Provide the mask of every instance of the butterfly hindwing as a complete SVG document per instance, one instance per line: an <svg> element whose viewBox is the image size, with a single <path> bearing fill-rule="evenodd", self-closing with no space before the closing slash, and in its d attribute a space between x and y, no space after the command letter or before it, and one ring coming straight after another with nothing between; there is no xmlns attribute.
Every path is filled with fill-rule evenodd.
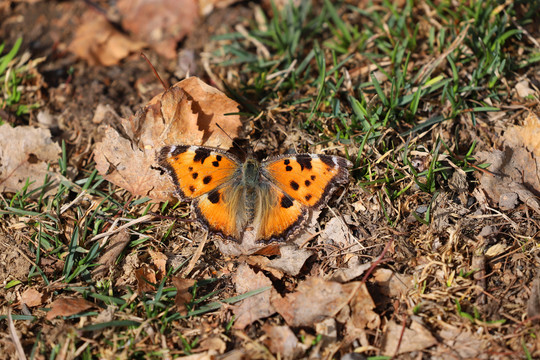
<svg viewBox="0 0 540 360"><path fill-rule="evenodd" d="M262 200L260 206L258 206L255 221L258 225L257 237L264 242L268 243L274 241L285 241L289 238L301 228L309 217L309 212L308 208L282 191L273 184L263 191L259 197Z"/></svg>
<svg viewBox="0 0 540 360"><path fill-rule="evenodd" d="M158 164L168 172L172 178L176 186L176 193L183 199L191 199L196 198L217 188L233 178L235 171L241 171L239 161L231 155L223 151L218 149L196 146L167 146L161 149L157 158Z"/></svg>
<svg viewBox="0 0 540 360"><path fill-rule="evenodd" d="M352 163L346 159L336 156L308 154L299 154L295 155L287 155L269 159L263 163L264 170L263 175L276 185L293 199L312 209L318 209L322 208L335 188L340 185L348 182L348 168L352 167Z"/></svg>

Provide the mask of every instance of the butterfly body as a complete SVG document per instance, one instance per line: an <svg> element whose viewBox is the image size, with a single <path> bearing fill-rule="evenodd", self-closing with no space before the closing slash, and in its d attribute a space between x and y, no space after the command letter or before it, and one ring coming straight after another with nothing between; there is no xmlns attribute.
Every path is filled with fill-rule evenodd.
<svg viewBox="0 0 540 360"><path fill-rule="evenodd" d="M193 199L192 204L198 219L209 231L227 239L240 241L248 228L253 228L256 234L256 238L263 242L284 241L296 234L303 226L313 210L321 208L338 185L346 183L348 179L348 168L353 165L347 160L336 156L307 154L288 155L273 157L261 162L249 156L244 163L230 153L214 148L195 146L168 146L161 149L157 158L158 164L169 173L176 186L176 195L183 199Z"/></svg>

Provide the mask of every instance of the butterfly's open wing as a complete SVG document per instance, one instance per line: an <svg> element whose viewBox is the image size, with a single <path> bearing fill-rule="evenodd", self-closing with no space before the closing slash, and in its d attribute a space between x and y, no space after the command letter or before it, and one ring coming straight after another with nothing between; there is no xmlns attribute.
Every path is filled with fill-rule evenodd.
<svg viewBox="0 0 540 360"><path fill-rule="evenodd" d="M238 160L229 154L219 149L195 146L166 146L160 150L157 159L159 166L166 170L172 178L176 188L176 193L182 200L196 198L217 188L233 178L235 171L241 171L240 165Z"/></svg>
<svg viewBox="0 0 540 360"><path fill-rule="evenodd" d="M268 186L260 189L258 198L259 202L255 216L254 224L258 224L257 238L264 242L280 241L285 241L301 229L309 217L309 211L307 207L284 192L275 185L269 182Z"/></svg>
<svg viewBox="0 0 540 360"><path fill-rule="evenodd" d="M298 154L296 155L287 155L269 159L263 163L263 174L269 181L274 183L291 198L312 209L319 209L323 207L337 186L347 183L349 178L349 173L348 168L352 167L352 163L346 159L337 156L306 154Z"/></svg>
<svg viewBox="0 0 540 360"><path fill-rule="evenodd" d="M241 170L239 161L231 155L219 149L195 146L168 146L161 149L157 158L158 164L168 172L176 186L176 194L182 199L194 199L193 206L197 214L198 220L210 231L227 238L237 239L240 231L237 222L238 214L242 214L242 208L238 208L238 204L242 205L240 191L234 191L239 187L234 184L234 179ZM223 194L225 189L228 197L224 198Z"/></svg>

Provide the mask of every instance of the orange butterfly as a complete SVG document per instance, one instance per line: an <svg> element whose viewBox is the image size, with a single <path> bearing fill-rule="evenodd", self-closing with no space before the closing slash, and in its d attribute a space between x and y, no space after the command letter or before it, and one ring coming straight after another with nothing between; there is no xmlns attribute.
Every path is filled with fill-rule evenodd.
<svg viewBox="0 0 540 360"><path fill-rule="evenodd" d="M182 200L193 199L192 204L198 219L209 231L229 240L241 241L245 230L252 225L256 231L256 239L263 242L285 241L297 234L309 218L312 211L323 207L337 186L348 183L349 177L348 168L352 167L352 163L346 159L336 156L308 154L285 155L269 158L261 163L249 156L244 163L231 153L216 148L180 145L182 146L167 146L161 149L157 157L158 165L169 173L176 186L175 194Z"/></svg>

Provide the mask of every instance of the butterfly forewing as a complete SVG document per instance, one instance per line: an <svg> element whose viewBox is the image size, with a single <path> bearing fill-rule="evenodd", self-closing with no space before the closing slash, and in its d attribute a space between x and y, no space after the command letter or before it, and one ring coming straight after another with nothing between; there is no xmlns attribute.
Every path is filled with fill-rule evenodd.
<svg viewBox="0 0 540 360"><path fill-rule="evenodd" d="M308 207L316 209L321 208L325 203L333 191L337 186L348 182L348 168L352 166L351 162L343 158L337 156L305 154L297 154L299 155L283 156L271 159L263 163L264 175L265 176L293 199Z"/></svg>
<svg viewBox="0 0 540 360"><path fill-rule="evenodd" d="M172 178L176 186L176 192L183 199L191 199L196 198L221 186L228 181L232 179L235 173L239 168L239 161L225 152L217 149L194 146L168 146L162 148L158 156L158 164L168 172Z"/></svg>

